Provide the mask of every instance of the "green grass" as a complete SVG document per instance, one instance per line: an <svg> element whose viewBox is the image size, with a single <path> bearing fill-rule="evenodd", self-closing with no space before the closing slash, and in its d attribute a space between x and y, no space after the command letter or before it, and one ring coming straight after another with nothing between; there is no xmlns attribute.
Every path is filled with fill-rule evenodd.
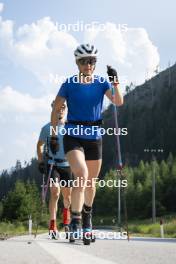
<svg viewBox="0 0 176 264"><path fill-rule="evenodd" d="M151 219L137 220L129 221L128 225L129 231L129 233L133 236L155 237L160 237L160 221L159 217L156 221L156 223L152 223ZM176 238L176 216L174 215L163 216L164 226L164 236L168 238ZM101 226L110 226L115 229L117 228L117 223L113 225L112 219L116 217L103 216L101 217L95 217L93 223L96 227ZM124 230L125 228L125 224L123 224L122 226ZM103 222L100 220L103 219Z"/></svg>
<svg viewBox="0 0 176 264"><path fill-rule="evenodd" d="M27 235L28 233L28 226L27 222L12 222L14 223L8 222L0 222L0 235L8 234L6 235L10 236L23 235ZM47 228L43 227L44 226L39 226L38 229L38 233L40 233L47 232ZM34 225L33 228L32 233L35 234L36 225Z"/></svg>
<svg viewBox="0 0 176 264"><path fill-rule="evenodd" d="M135 219L137 220L129 221L128 225L129 227L129 232L131 236L135 236L156 237L160 237L160 227L159 220L161 219L157 219L156 223L152 224L151 219L139 220ZM27 235L28 233L28 221L24 222L0 222L0 235L3 234L8 234L8 236L21 235ZM163 216L164 226L164 231L165 237L170 238L176 238L176 216L173 215ZM113 223L112 220L116 218L112 216L98 216L100 217L94 216L93 219L93 225L96 227L101 226L110 227L114 229L115 230L117 230L117 223ZM49 220L45 221L39 225L38 229L38 233L41 233L48 232L48 221ZM35 234L36 226L35 222L34 224L33 222L33 234ZM60 220L58 220L58 225L59 227ZM123 225L123 226L125 230L125 225Z"/></svg>
<svg viewBox="0 0 176 264"><path fill-rule="evenodd" d="M28 235L28 220L26 221L21 222L19 221L14 221L12 222L8 221L0 222L0 236L6 234L9 236L26 235ZM38 225L38 229L37 233L39 233L37 234L49 232L48 231L49 215L45 215ZM36 223L37 222L33 221L32 232L33 236L35 234L36 230ZM57 225L59 229L60 230L62 229L58 226L60 226L61 220L62 219L58 218Z"/></svg>
<svg viewBox="0 0 176 264"><path fill-rule="evenodd" d="M1 222L0 225L0 234L7 234L11 236L11 235L22 234L26 233L27 232L27 228L24 224L19 222L17 223L18 222L14 223L6 222Z"/></svg>

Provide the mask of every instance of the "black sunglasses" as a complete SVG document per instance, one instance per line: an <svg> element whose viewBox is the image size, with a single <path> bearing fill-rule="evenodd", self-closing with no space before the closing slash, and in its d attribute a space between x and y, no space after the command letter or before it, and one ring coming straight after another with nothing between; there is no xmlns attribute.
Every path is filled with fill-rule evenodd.
<svg viewBox="0 0 176 264"><path fill-rule="evenodd" d="M87 57L89 58L82 58L78 60L79 64L84 65L90 64L91 65L95 65L97 61L96 58L92 57Z"/></svg>

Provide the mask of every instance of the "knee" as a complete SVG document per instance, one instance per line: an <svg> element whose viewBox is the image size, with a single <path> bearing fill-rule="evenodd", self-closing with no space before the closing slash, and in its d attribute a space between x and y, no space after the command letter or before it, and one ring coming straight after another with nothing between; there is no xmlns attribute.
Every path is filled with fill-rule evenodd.
<svg viewBox="0 0 176 264"><path fill-rule="evenodd" d="M84 182L87 180L88 176L88 171L86 167L81 167L83 168L79 168L75 169L74 173L75 177L75 179L83 180L81 181Z"/></svg>
<svg viewBox="0 0 176 264"><path fill-rule="evenodd" d="M88 171L87 167L83 167L79 168L76 168L73 173L74 174L74 178L73 187L76 187L77 192L81 192L80 193L84 191L86 185L86 181L88 177Z"/></svg>
<svg viewBox="0 0 176 264"><path fill-rule="evenodd" d="M50 192L51 196L52 199L57 200L58 200L59 196L59 192L60 193L58 188L51 188Z"/></svg>

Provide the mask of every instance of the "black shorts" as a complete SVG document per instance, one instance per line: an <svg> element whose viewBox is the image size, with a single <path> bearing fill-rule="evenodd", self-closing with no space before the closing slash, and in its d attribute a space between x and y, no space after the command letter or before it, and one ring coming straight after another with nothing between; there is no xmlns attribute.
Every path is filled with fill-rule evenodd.
<svg viewBox="0 0 176 264"><path fill-rule="evenodd" d="M66 134L64 137L63 142L64 140L64 149L65 153L66 153L72 150L77 150L75 149L82 151L85 155L85 160L97 160L102 159L102 138L97 140L92 140L82 139L75 137L70 136Z"/></svg>
<svg viewBox="0 0 176 264"><path fill-rule="evenodd" d="M56 177L59 184L60 182L60 186L63 187L72 187L72 183L74 179L73 173L71 171L70 167L59 167L54 165L52 171L50 179L53 179L54 182L56 182ZM50 166L52 165L48 165L48 172L49 174Z"/></svg>

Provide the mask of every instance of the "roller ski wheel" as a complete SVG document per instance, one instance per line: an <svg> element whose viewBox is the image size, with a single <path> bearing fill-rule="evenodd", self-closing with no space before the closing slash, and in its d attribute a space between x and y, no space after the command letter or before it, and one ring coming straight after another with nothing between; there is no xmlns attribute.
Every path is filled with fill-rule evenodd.
<svg viewBox="0 0 176 264"><path fill-rule="evenodd" d="M73 233L70 232L69 241L70 243L74 243L75 241L75 237L74 239Z"/></svg>
<svg viewBox="0 0 176 264"><path fill-rule="evenodd" d="M90 229L84 229L83 232L83 244L86 245L90 245L92 239L91 236L92 238L92 233Z"/></svg>
<svg viewBox="0 0 176 264"><path fill-rule="evenodd" d="M91 241L93 244L96 240L95 234L91 232Z"/></svg>

